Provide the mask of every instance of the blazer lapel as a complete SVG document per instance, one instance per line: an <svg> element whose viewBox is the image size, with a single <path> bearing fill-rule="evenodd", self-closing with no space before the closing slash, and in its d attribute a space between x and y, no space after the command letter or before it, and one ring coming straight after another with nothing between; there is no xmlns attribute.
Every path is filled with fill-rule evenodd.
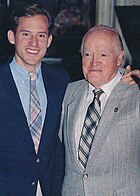
<svg viewBox="0 0 140 196"><path fill-rule="evenodd" d="M5 100L7 100L7 102L10 106L10 111L9 115L12 115L12 117L17 123L18 130L14 130L17 131L17 139L19 135L20 139L22 136L24 139L24 145L26 142L26 145L32 145L32 149L33 148L33 144L28 125L26 116L23 108L22 105L17 88L12 75L10 68L8 64L7 64L0 68L2 69L0 72L0 92L5 96ZM12 134L16 134L15 132ZM22 131L25 130L24 132Z"/></svg>
<svg viewBox="0 0 140 196"><path fill-rule="evenodd" d="M45 118L43 127L41 139L40 143L39 152L41 151L43 152L45 147L48 145L49 141L51 141L53 137L54 138L57 133L56 129L59 128L59 123L57 119L61 118L60 117L60 112L58 111L62 106L62 93L60 92L61 90L61 85L59 81L54 80L54 76L52 80L52 75L50 72L49 67L44 68L44 66L42 66L42 72L44 83L45 88L47 96L47 105ZM45 66L47 66L46 64Z"/></svg>

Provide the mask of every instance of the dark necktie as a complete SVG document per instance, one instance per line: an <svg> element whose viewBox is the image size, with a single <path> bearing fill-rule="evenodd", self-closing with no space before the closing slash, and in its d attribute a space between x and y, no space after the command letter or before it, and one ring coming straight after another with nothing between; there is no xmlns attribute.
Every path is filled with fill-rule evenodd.
<svg viewBox="0 0 140 196"><path fill-rule="evenodd" d="M34 144L36 153L38 152L38 149L40 141L42 129L42 122L41 109L38 95L36 87L36 74L35 72L31 72L29 73L30 79L30 130Z"/></svg>
<svg viewBox="0 0 140 196"><path fill-rule="evenodd" d="M81 163L85 169L87 162L90 152L92 145L92 144L97 127L100 119L101 108L101 104L99 99L103 91L102 89L94 90L94 98L93 102L89 105L85 119L83 127L79 144L78 154L78 158Z"/></svg>

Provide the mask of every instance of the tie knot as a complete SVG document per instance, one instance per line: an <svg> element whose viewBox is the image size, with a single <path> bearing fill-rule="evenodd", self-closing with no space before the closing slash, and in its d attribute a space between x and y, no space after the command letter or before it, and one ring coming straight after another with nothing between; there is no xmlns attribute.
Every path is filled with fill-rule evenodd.
<svg viewBox="0 0 140 196"><path fill-rule="evenodd" d="M37 77L37 73L35 72L29 72L29 76L31 80L36 80Z"/></svg>
<svg viewBox="0 0 140 196"><path fill-rule="evenodd" d="M92 92L94 92L94 96L98 99L100 98L100 96L105 92L101 89L96 89Z"/></svg>

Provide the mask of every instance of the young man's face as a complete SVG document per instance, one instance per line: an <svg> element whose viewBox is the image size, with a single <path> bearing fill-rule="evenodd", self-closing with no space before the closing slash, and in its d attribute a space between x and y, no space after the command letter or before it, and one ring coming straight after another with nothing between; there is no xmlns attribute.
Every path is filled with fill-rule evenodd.
<svg viewBox="0 0 140 196"><path fill-rule="evenodd" d="M44 56L46 53L47 49L50 45L52 40L52 35L48 36L48 21L46 17L42 15L36 15L38 16L26 17L21 17L19 20L19 24L17 28L15 35L13 31L8 31L8 38L10 43L15 45L15 58L18 64L24 68L29 71L32 71L36 69Z"/></svg>

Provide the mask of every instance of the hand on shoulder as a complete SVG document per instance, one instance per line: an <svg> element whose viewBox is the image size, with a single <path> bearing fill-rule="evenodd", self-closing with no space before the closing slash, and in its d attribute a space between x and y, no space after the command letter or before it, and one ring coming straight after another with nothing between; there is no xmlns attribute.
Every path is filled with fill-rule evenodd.
<svg viewBox="0 0 140 196"><path fill-rule="evenodd" d="M127 72L122 78L123 82L130 84L130 85L135 84L140 84L140 70L131 70L131 66L129 64L126 68L126 72Z"/></svg>

